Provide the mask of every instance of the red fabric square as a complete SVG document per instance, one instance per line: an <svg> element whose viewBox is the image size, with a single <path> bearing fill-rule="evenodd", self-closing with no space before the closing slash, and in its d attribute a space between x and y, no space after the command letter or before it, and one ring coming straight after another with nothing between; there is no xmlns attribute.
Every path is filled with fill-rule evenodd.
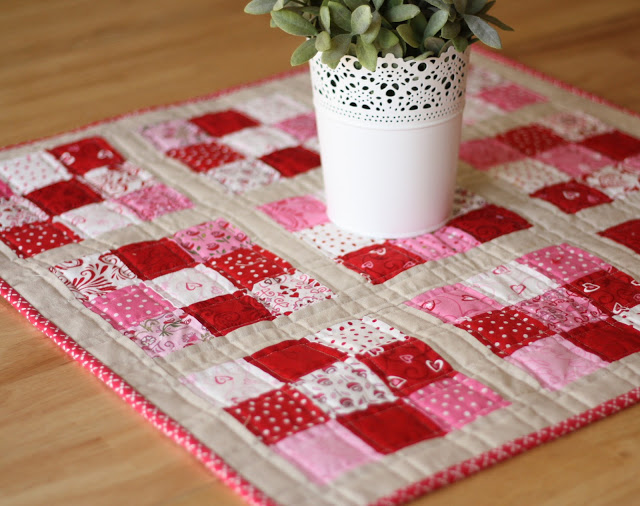
<svg viewBox="0 0 640 506"><path fill-rule="evenodd" d="M529 228L533 225L510 210L497 206L491 204L480 209L475 210L458 217L450 221L448 225L459 229L469 234L482 243L490 241L498 237Z"/></svg>
<svg viewBox="0 0 640 506"><path fill-rule="evenodd" d="M425 259L388 242L383 243L385 244L373 245L351 252L337 258L336 261L357 272L368 278L372 284L380 284L394 277L404 271L410 268L425 262Z"/></svg>
<svg viewBox="0 0 640 506"><path fill-rule="evenodd" d="M82 239L62 224L57 222L44 221L46 222L37 222L23 225L0 231L0 239L6 244L21 258L27 258L45 251L59 247L71 243L78 242Z"/></svg>
<svg viewBox="0 0 640 506"><path fill-rule="evenodd" d="M588 148L598 152L616 160L621 161L629 157L640 153L640 139L616 130L616 131L605 133L583 140L580 144Z"/></svg>
<svg viewBox="0 0 640 506"><path fill-rule="evenodd" d="M183 250L174 242L166 238L155 241L145 241L126 245L114 251L132 271L140 278L144 280L149 280L168 273L192 266L196 264L192 257Z"/></svg>
<svg viewBox="0 0 640 506"><path fill-rule="evenodd" d="M561 144L565 144L568 142L557 135L550 129L536 124L526 126L514 129L496 137L496 139L516 149L527 156L532 156L550 149Z"/></svg>
<svg viewBox="0 0 640 506"><path fill-rule="evenodd" d="M225 408L226 411L237 419L249 430L266 444L271 445L293 434L329 420L318 407L314 405L310 399L300 392L287 385L280 389L267 392L257 397L248 399L234 406Z"/></svg>
<svg viewBox="0 0 640 506"><path fill-rule="evenodd" d="M167 151L167 155L180 161L196 172L206 172L213 168L239 160L245 157L226 145L215 142L209 143L197 144L179 148L175 148Z"/></svg>
<svg viewBox="0 0 640 506"><path fill-rule="evenodd" d="M336 349L314 342L310 342L305 338L298 340L287 340L263 349L245 358L246 361L263 370L272 376L283 382L293 382L314 371L325 367L343 358L346 354Z"/></svg>
<svg viewBox="0 0 640 506"><path fill-rule="evenodd" d="M293 266L284 260L270 252L254 244L251 248L244 248L238 249L220 257L211 259L208 265L222 274L240 288L246 288L250 290L255 284L262 280L275 277L293 271Z"/></svg>
<svg viewBox="0 0 640 506"><path fill-rule="evenodd" d="M123 156L104 139L100 137L95 137L80 140L69 144L59 146L49 151L55 156L72 172L76 174L81 175L95 168L123 163L125 160Z"/></svg>
<svg viewBox="0 0 640 506"><path fill-rule="evenodd" d="M450 375L453 371L452 367L436 352L420 340L413 338L403 341L398 341L384 347L385 351L372 357L368 355L359 357L361 361L367 365L398 395L407 395L443 377Z"/></svg>
<svg viewBox="0 0 640 506"><path fill-rule="evenodd" d="M592 301L595 306L611 314L619 314L624 311L635 306L640 305L640 283L636 281L630 276L623 272L611 267L611 272L599 271L582 277L570 283L567 288L576 293Z"/></svg>
<svg viewBox="0 0 640 506"><path fill-rule="evenodd" d="M604 360L609 361L616 361L629 355L640 351L640 333L631 326L620 323L612 319L590 323L563 334L568 339L578 346L585 350L595 354Z"/></svg>
<svg viewBox="0 0 640 506"><path fill-rule="evenodd" d="M599 233L600 236L606 237L623 245L640 254L640 219L632 220L617 225Z"/></svg>
<svg viewBox="0 0 640 506"><path fill-rule="evenodd" d="M254 298L237 291L236 293L217 297L193 304L183 309L193 315L215 335L219 337L239 328L261 321L274 319L270 312Z"/></svg>
<svg viewBox="0 0 640 506"><path fill-rule="evenodd" d="M51 215L58 215L70 210L103 200L101 196L89 187L81 183L77 179L72 179L67 181L63 181L41 188L30 193L24 196Z"/></svg>
<svg viewBox="0 0 640 506"><path fill-rule="evenodd" d="M444 431L433 421L419 411L408 405L401 400L397 400L393 403L378 405L371 405L365 410L338 417L337 421L353 432L378 452L384 454L390 454L406 447L428 439L444 435Z"/></svg>
<svg viewBox="0 0 640 506"><path fill-rule="evenodd" d="M245 128L259 125L258 122L239 112L234 110L224 111L206 114L202 116L193 118L190 121L195 124L214 137L221 137Z"/></svg>
<svg viewBox="0 0 640 506"><path fill-rule="evenodd" d="M286 148L269 154L262 157L261 160L276 169L285 177L292 177L310 170L319 167L321 163L320 156L315 152L299 146L298 147Z"/></svg>
<svg viewBox="0 0 640 506"><path fill-rule="evenodd" d="M594 188L575 181L570 181L545 187L531 194L531 197L543 199L553 204L566 213L573 214L583 209L607 203L611 203L612 199L605 194Z"/></svg>
<svg viewBox="0 0 640 506"><path fill-rule="evenodd" d="M456 325L458 327L466 331L491 349L495 354L503 357L508 355L536 340L551 336L555 333L538 320L529 315L509 307L500 310L496 310L474 316Z"/></svg>

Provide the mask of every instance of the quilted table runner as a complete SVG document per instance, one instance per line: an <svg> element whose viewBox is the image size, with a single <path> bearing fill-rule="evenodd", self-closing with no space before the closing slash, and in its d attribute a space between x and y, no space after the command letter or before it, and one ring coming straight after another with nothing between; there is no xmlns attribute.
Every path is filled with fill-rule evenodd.
<svg viewBox="0 0 640 506"><path fill-rule="evenodd" d="M144 111L0 152L0 291L16 308L155 425L198 458L251 503L299 506L399 504L638 402L640 394L640 118L561 86L481 52L472 57L455 210L447 225L433 233L402 240L373 240L342 231L328 221L323 200L318 146L308 73L303 71L187 103Z"/></svg>

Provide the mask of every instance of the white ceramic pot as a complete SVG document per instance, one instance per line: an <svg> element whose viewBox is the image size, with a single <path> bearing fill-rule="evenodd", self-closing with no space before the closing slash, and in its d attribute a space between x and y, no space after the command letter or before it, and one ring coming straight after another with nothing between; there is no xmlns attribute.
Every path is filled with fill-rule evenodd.
<svg viewBox="0 0 640 506"><path fill-rule="evenodd" d="M328 213L330 219L341 228L363 235L378 238L395 238L416 236L439 228L447 221L451 213L455 186L469 52L461 53L451 48L438 58L406 62L391 55L379 59L376 71L372 72L360 67L355 58L346 56L335 70L322 64L318 56L310 63Z"/></svg>

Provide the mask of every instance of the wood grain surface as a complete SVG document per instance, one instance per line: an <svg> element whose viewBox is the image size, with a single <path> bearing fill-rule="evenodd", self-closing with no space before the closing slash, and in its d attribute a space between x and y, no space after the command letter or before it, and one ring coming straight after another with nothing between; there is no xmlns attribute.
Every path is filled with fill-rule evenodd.
<svg viewBox="0 0 640 506"><path fill-rule="evenodd" d="M243 15L244 0L1 0L0 5L0 146L54 134L142 107L174 102L262 78L288 69L289 54L299 41L269 28L267 18ZM160 434L99 381L86 372L3 301L0 305L0 505L239 505L243 503L187 453ZM414 502L414 506L458 505L636 505L640 491L640 406L635 407ZM640 27L640 3L636 0L599 1L595 0L499 0L494 13L518 30L503 35L504 54L543 72L640 112L640 47L632 38Z"/></svg>

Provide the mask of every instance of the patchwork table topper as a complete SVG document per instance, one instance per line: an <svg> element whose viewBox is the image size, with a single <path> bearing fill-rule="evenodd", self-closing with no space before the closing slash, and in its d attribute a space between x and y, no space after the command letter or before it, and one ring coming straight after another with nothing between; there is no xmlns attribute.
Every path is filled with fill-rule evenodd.
<svg viewBox="0 0 640 506"><path fill-rule="evenodd" d="M0 289L9 302L156 426L190 452L252 504L317 505L400 504L640 401L640 119L581 97L481 54L473 55L453 215L442 228L414 238L375 240L342 230L329 221L322 191L319 150L308 75L300 71L260 84L181 105L160 108L109 121L68 134L0 151Z"/></svg>

